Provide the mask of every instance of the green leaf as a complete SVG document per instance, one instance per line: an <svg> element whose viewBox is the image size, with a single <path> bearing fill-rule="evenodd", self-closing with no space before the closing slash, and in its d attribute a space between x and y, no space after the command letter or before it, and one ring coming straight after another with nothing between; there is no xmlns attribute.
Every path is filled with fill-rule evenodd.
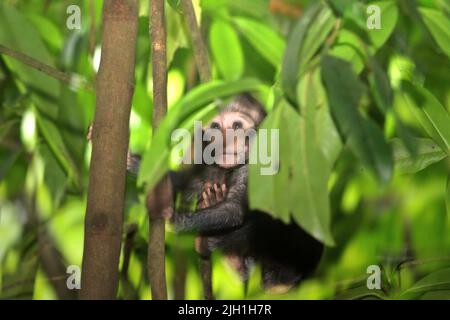
<svg viewBox="0 0 450 320"><path fill-rule="evenodd" d="M432 139L417 138L413 140L416 145L416 155L412 155L401 140L396 138L391 141L396 170L405 173L414 173L424 169L430 165L439 161L447 157L447 155Z"/></svg>
<svg viewBox="0 0 450 320"><path fill-rule="evenodd" d="M242 92L262 90L262 86L259 81L252 79L244 79L232 82L212 81L201 85L192 90L180 100L177 104L173 106L156 131L151 146L143 155L138 176L138 185L141 186L145 184L149 190L164 176L168 169L170 151L172 146L170 139L173 130L180 127L185 120L216 99L235 95ZM189 129L193 127L193 122L189 127L183 123L183 128Z"/></svg>
<svg viewBox="0 0 450 320"><path fill-rule="evenodd" d="M35 27L19 12L15 8L2 3L0 6L0 44L4 45L12 49L33 57L43 63L54 66L53 60ZM48 95L55 98L59 96L60 89L60 85L57 80L21 63L14 59L3 56L9 68L17 74L21 80L31 87Z"/></svg>
<svg viewBox="0 0 450 320"><path fill-rule="evenodd" d="M450 290L435 290L437 291L432 291L424 293L420 298L420 300L450 300Z"/></svg>
<svg viewBox="0 0 450 320"><path fill-rule="evenodd" d="M379 48L383 46L388 39L392 33L396 25L398 16L398 11L396 1L376 1L369 4L374 5L380 7L381 25L381 29L376 29L368 30L368 34L371 41L375 48Z"/></svg>
<svg viewBox="0 0 450 320"><path fill-rule="evenodd" d="M320 68L315 68L304 75L299 83L298 90L298 98L300 106L301 114L306 115L311 115L309 121L314 122L314 130L317 137L317 143L320 147L326 159L330 169L330 171L342 149L342 141L332 119L328 105L326 93L321 80Z"/></svg>
<svg viewBox="0 0 450 320"><path fill-rule="evenodd" d="M386 141L380 128L369 119L363 118L358 111L360 100L365 88L353 72L351 66L348 62L342 60L331 56L326 56L322 61L322 77L327 91L328 99L332 113L339 131L348 144L351 149L358 157L366 167L370 169L381 182L387 182L391 177L393 166L391 151Z"/></svg>
<svg viewBox="0 0 450 320"><path fill-rule="evenodd" d="M330 49L330 54L345 60L352 64L353 69L358 75L364 68L367 57L366 53L363 49L363 41L354 33L350 31L344 29L339 32L339 34L335 44L331 50Z"/></svg>
<svg viewBox="0 0 450 320"><path fill-rule="evenodd" d="M393 100L393 93L392 89L390 85L390 81L386 73L375 59L370 59L369 66L370 64L370 72L368 76L371 92L373 96L374 100L380 111L384 113L390 109L391 109Z"/></svg>
<svg viewBox="0 0 450 320"><path fill-rule="evenodd" d="M336 19L333 14L331 10L328 6L323 6L314 21L310 26L300 53L300 58L299 75L301 76L306 72L308 64L313 57L319 48L324 45L325 40L330 33L336 23Z"/></svg>
<svg viewBox="0 0 450 320"><path fill-rule="evenodd" d="M388 298L385 293L381 290L371 290L367 288L367 284L365 282L363 285L347 289L343 291L338 293L334 298L336 300L384 300Z"/></svg>
<svg viewBox="0 0 450 320"><path fill-rule="evenodd" d="M244 70L244 58L243 53L238 35L232 26L223 20L216 19L213 23L210 29L209 38L212 55L222 77L229 82L241 78Z"/></svg>
<svg viewBox="0 0 450 320"><path fill-rule="evenodd" d="M450 116L445 108L436 97L435 97L426 89L410 82L405 81L401 84L404 90L402 93L404 99L406 99L406 103L411 111L416 117L429 136L441 147L443 151L450 155Z"/></svg>
<svg viewBox="0 0 450 320"><path fill-rule="evenodd" d="M418 281L409 288L402 293L402 295L411 293L424 292L428 292L436 290L450 290L450 268L446 268L431 273L426 276Z"/></svg>
<svg viewBox="0 0 450 320"><path fill-rule="evenodd" d="M53 205L56 209L58 207L63 196L67 185L67 177L65 173L57 160L54 156L47 144L44 144L39 147L39 151L43 159L44 159L45 167L44 181L49 190L52 197Z"/></svg>
<svg viewBox="0 0 450 320"><path fill-rule="evenodd" d="M296 91L298 79L299 77L300 63L306 63L306 61L301 61L302 57L300 55L303 49L302 49L305 44L305 39L307 35L309 27L313 24L321 9L323 9L323 4L320 2L316 2L313 6L309 7L299 19L294 28L288 40L283 61L281 73L281 83L284 91L290 101L296 101Z"/></svg>
<svg viewBox="0 0 450 320"><path fill-rule="evenodd" d="M280 65L285 46L284 39L271 28L265 24L253 19L242 17L233 17L233 21L237 26L241 33L258 52L269 62L276 67Z"/></svg>
<svg viewBox="0 0 450 320"><path fill-rule="evenodd" d="M446 203L447 213L450 218L450 174L447 179L446 194Z"/></svg>
<svg viewBox="0 0 450 320"><path fill-rule="evenodd" d="M425 24L431 33L433 37L440 47L445 54L450 58L450 22L449 18L445 14L434 9L426 8L419 8L419 11L421 14Z"/></svg>
<svg viewBox="0 0 450 320"><path fill-rule="evenodd" d="M263 175L261 169L267 166L260 163L249 165L249 199L251 208L264 210L285 222L289 222L291 218L307 232L320 241L328 245L333 245L334 241L330 231L330 212L327 185L329 174L328 165L315 136L313 119L303 118L297 113L289 103L282 101L269 115L260 127L260 136L263 129L267 130L276 129L279 133L279 165L275 162L274 167L280 169L274 175ZM256 149L252 148L252 156Z"/></svg>
<svg viewBox="0 0 450 320"><path fill-rule="evenodd" d="M36 14L28 14L28 18L32 22L34 27L38 30L44 41L55 50L59 50L62 48L64 40L61 33L61 29L59 28L47 17Z"/></svg>
<svg viewBox="0 0 450 320"><path fill-rule="evenodd" d="M51 119L46 115L39 112L37 108L35 108L35 113L38 127L44 138L47 142L51 151L52 151L58 161L64 169L68 176L69 181L74 184L75 188L79 187L80 182L79 180L78 171L70 154L59 131L57 126L52 119Z"/></svg>

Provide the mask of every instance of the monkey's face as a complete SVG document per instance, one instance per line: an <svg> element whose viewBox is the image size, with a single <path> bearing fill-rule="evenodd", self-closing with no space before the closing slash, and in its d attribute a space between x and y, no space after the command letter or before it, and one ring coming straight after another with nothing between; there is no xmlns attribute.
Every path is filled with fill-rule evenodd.
<svg viewBox="0 0 450 320"><path fill-rule="evenodd" d="M204 132L207 134L214 130L215 134L211 134L211 143L215 142L218 137L216 134L220 133L222 143L218 145L215 151L215 161L220 167L227 168L231 168L245 163L248 158L249 146L249 142L252 136L256 133L254 121L246 114L238 112L225 111L216 116L210 123Z"/></svg>

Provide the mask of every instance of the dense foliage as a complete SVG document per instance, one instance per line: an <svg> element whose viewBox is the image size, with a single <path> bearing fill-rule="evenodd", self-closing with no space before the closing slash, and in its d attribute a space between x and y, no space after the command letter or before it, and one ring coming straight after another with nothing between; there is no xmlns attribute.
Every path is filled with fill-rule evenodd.
<svg viewBox="0 0 450 320"><path fill-rule="evenodd" d="M450 299L450 83L450 6L446 0L359 1L355 0L308 1L298 0L194 0L211 59L214 80L201 85L192 55L192 45L178 0L168 0L166 16L168 31L168 91L169 113L151 139L152 98L148 6L148 1L141 1L135 87L130 124L130 150L144 156L138 176L127 177L125 227L138 226L126 272L122 272L119 298L148 298L150 294L146 272L146 244L148 233L145 194L174 164L170 134L178 127L192 128L193 120L208 119L216 112L216 107L238 93L249 90L267 107L268 115L261 127L280 129L280 172L276 175L260 176L260 165L250 166L249 197L251 207L262 209L284 221L293 220L328 247L317 273L296 290L273 298L441 298ZM0 298L57 298L43 265L39 239L45 234L66 265L81 265L90 151L85 135L95 108L94 81L100 58L101 1L77 0L81 13L81 30L69 30L66 25L70 1L46 1L4 0L0 5L0 45L30 56L69 75L68 81L59 81L6 55L0 57ZM202 294L192 236L174 234L168 226L167 253L169 294L172 298L186 280L185 298L199 299ZM218 298L243 298L243 290L237 275L218 254L214 256L214 287ZM367 268L378 264L382 271L382 290L367 290ZM248 298L267 297L258 284L258 270L254 270L249 285ZM372 14L366 10L370 4L381 9L381 29L368 29Z"/></svg>

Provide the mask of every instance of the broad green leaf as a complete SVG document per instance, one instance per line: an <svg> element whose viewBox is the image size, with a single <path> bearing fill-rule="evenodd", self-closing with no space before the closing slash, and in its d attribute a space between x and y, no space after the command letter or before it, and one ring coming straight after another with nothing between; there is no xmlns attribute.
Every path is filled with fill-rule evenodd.
<svg viewBox="0 0 450 320"><path fill-rule="evenodd" d="M299 75L300 63L306 63L306 61L302 61L300 54L304 45L307 34L310 27L316 19L320 11L324 7L321 2L317 2L302 14L295 26L288 40L283 60L281 74L281 83L287 97L292 101L296 101L296 91Z"/></svg>
<svg viewBox="0 0 450 320"><path fill-rule="evenodd" d="M33 24L33 25L39 32L44 41L55 50L59 50L62 48L64 40L61 33L61 29L59 28L47 17L36 14L29 14L28 17Z"/></svg>
<svg viewBox="0 0 450 320"><path fill-rule="evenodd" d="M322 152L315 135L314 120L313 116L306 118L299 117L297 127L298 130L293 130L293 138L297 137L301 140L293 144L293 151L291 154L291 158L293 177L292 181L293 193L290 199L295 221L305 229L310 234L320 241L328 245L334 245L334 241L330 231L331 217L327 185L330 172L330 167L325 157Z"/></svg>
<svg viewBox="0 0 450 320"><path fill-rule="evenodd" d="M68 176L69 180L73 183L75 188L79 187L78 174L77 169L70 155L59 131L57 126L52 119L48 118L48 116L39 112L37 108L35 108L35 113L38 127L44 138L47 142L51 151L52 151L58 161L64 169Z"/></svg>
<svg viewBox="0 0 450 320"><path fill-rule="evenodd" d="M369 65L370 67L370 72L368 78L372 95L376 104L380 111L384 113L391 109L393 100L393 94L389 79L386 73L375 59L370 59Z"/></svg>
<svg viewBox="0 0 450 320"><path fill-rule="evenodd" d="M259 208L269 213L287 223L289 220L289 203L288 199L289 195L287 192L279 192L286 190L288 185L287 175L289 163L289 159L287 157L285 144L289 145L287 132L280 127L280 123L284 121L281 108L276 108L270 113L269 113L260 126L260 131L267 130L267 138L270 143L273 132L269 129L278 129L279 137L279 159L275 160L276 162L271 164L274 171L278 170L277 174L263 175L261 169L269 166L269 164L253 163L249 164L249 181L248 185L249 203L252 208ZM274 147L271 143L267 144L267 155L273 155ZM250 152L252 160L259 149L252 145ZM280 190L276 190L276 186L284 182L284 187ZM286 167L280 165L282 161L288 161ZM260 135L257 140L261 141ZM266 153L266 150L261 150Z"/></svg>
<svg viewBox="0 0 450 320"><path fill-rule="evenodd" d="M330 108L340 133L350 146L351 150L355 153L365 166L369 168L381 182L387 182L391 177L393 165L391 151L386 141L380 128L373 122L361 116L358 110L361 97L365 88L353 72L349 63L340 59L330 56L326 56L322 62L322 76L327 92Z"/></svg>
<svg viewBox="0 0 450 320"><path fill-rule="evenodd" d="M52 197L53 205L56 209L58 207L67 185L67 177L65 173L55 157L48 146L44 144L39 147L39 152L44 160L45 168L44 181L49 190Z"/></svg>
<svg viewBox="0 0 450 320"><path fill-rule="evenodd" d="M323 46L326 39L336 22L336 19L333 14L331 10L328 6L324 6L320 11L314 21L311 25L306 36L305 40L300 53L300 58L299 75L301 76L307 69L307 65L321 46Z"/></svg>
<svg viewBox="0 0 450 320"><path fill-rule="evenodd" d="M209 14L215 16L219 12L225 9L230 9L233 13L244 14L247 16L251 16L256 18L263 19L269 16L270 12L268 12L267 7L267 0L238 1L232 0L201 0L200 3L203 10Z"/></svg>
<svg viewBox="0 0 450 320"><path fill-rule="evenodd" d="M337 294L334 298L336 300L383 300L388 298L385 293L381 290L371 290L367 288L367 284L365 282L363 285L347 289Z"/></svg>
<svg viewBox="0 0 450 320"><path fill-rule="evenodd" d="M209 36L209 40L212 54L214 58L214 61L218 68L220 73L225 80L232 81L241 78L244 70L244 58L243 53L238 35L231 25L223 20L216 19L211 26Z"/></svg>
<svg viewBox="0 0 450 320"><path fill-rule="evenodd" d="M391 141L395 166L396 170L406 173L414 173L424 169L430 165L439 161L447 157L447 155L432 139L417 138L413 140L417 147L417 155L412 155L401 140L396 138Z"/></svg>
<svg viewBox="0 0 450 320"><path fill-rule="evenodd" d="M237 26L241 33L260 54L269 62L276 67L280 65L285 46L284 39L271 28L267 25L256 20L243 17L233 17L233 21Z"/></svg>
<svg viewBox="0 0 450 320"><path fill-rule="evenodd" d="M403 89L402 94L402 98L406 99L406 103L411 111L416 117L429 136L441 147L443 151L450 155L450 115L442 104L426 89L410 82L403 81L402 86Z"/></svg>
<svg viewBox="0 0 450 320"><path fill-rule="evenodd" d="M450 289L448 290L442 290L430 291L423 294L420 298L420 300L450 300Z"/></svg>
<svg viewBox="0 0 450 320"><path fill-rule="evenodd" d="M353 69L358 75L364 68L367 57L366 53L363 48L363 41L354 33L350 31L344 29L339 32L339 34L335 44L331 50L330 49L330 54L345 60L352 64Z"/></svg>
<svg viewBox="0 0 450 320"><path fill-rule="evenodd" d="M53 60L35 27L19 12L15 8L2 3L0 6L0 44L30 56L38 60L43 63L54 66ZM52 97L58 97L60 89L60 85L58 81L30 67L29 67L14 59L4 56L8 66L18 75L19 79L31 87Z"/></svg>
<svg viewBox="0 0 450 320"><path fill-rule="evenodd" d="M439 270L431 273L426 276L418 281L409 288L402 293L402 295L418 292L428 292L436 290L450 290L450 268L444 268L446 269Z"/></svg>
<svg viewBox="0 0 450 320"><path fill-rule="evenodd" d="M317 143L321 149L329 165L330 171L333 166L342 148L342 141L331 117L327 99L326 93L321 80L320 68L315 68L304 75L299 82L298 91L298 98L302 115L312 115L308 120L314 122L314 130L317 137Z"/></svg>
<svg viewBox="0 0 450 320"><path fill-rule="evenodd" d="M369 4L379 6L380 10L381 28L377 29L368 30L368 34L371 41L375 48L379 48L383 46L390 36L396 25L398 16L398 11L396 1L376 1Z"/></svg>
<svg viewBox="0 0 450 320"><path fill-rule="evenodd" d="M422 16L425 24L440 47L445 54L450 58L450 19L445 14L434 9L426 8L419 8L419 11Z"/></svg>
<svg viewBox="0 0 450 320"><path fill-rule="evenodd" d="M217 99L235 95L242 92L263 90L261 83L253 79L244 79L232 82L214 81L200 85L191 91L185 96L175 105L171 109L158 128L153 138L151 146L143 155L138 176L138 185L141 186L145 184L149 190L162 178L169 168L169 159L171 148L171 143L170 138L174 129L182 127L188 129L189 127L183 122L207 105ZM194 127L192 122L190 128Z"/></svg>
<svg viewBox="0 0 450 320"><path fill-rule="evenodd" d="M279 130L279 161L278 172L273 175L263 175L261 169L266 166L259 163L250 165L249 188L249 199L251 208L263 210L288 223L292 219L316 239L329 245L333 245L334 241L330 231L330 213L327 186L329 172L327 163L315 136L314 124L298 114L288 102L282 101L269 115L260 127L260 140L262 130ZM252 153L256 152L256 148L252 148Z"/></svg>

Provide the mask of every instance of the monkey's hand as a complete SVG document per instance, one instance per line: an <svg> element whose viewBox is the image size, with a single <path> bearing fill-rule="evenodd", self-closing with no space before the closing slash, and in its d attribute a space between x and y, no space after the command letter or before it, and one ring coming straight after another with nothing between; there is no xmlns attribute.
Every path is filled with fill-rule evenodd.
<svg viewBox="0 0 450 320"><path fill-rule="evenodd" d="M227 190L225 183L220 186L217 184L211 185L211 183L207 182L204 186L204 190L201 195L201 199L199 203L199 208L202 209L210 207L215 205L221 202L226 198Z"/></svg>
<svg viewBox="0 0 450 320"><path fill-rule="evenodd" d="M147 207L149 214L150 218L156 219L160 218L167 219L171 219L173 215L173 203L172 188L170 180L168 177L166 177L156 185L156 187L148 194L147 199Z"/></svg>

